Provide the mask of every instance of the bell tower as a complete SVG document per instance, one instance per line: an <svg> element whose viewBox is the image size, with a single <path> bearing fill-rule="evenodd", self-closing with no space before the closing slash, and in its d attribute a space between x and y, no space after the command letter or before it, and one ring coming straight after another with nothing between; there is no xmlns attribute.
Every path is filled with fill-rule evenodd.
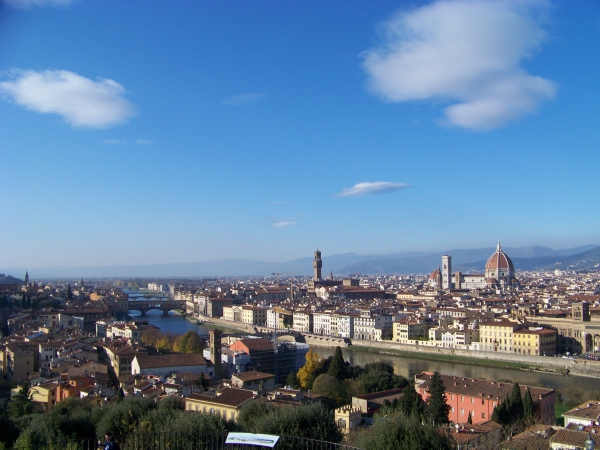
<svg viewBox="0 0 600 450"><path fill-rule="evenodd" d="M321 275L322 263L321 256L321 252L317 249L314 253L313 270L314 268L313 281L320 281L322 277Z"/></svg>
<svg viewBox="0 0 600 450"><path fill-rule="evenodd" d="M452 288L452 268L451 263L452 257L449 255L443 255L442 258L442 268L441 266L442 284L441 289L448 290Z"/></svg>

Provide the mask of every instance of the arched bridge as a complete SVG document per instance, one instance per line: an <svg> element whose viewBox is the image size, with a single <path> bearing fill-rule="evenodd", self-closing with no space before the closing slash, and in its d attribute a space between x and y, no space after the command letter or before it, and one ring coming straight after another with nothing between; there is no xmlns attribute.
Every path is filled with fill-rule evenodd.
<svg viewBox="0 0 600 450"><path fill-rule="evenodd" d="M154 309L162 310L164 315L167 315L170 310L186 310L185 300L173 300L166 298L147 298L143 300L128 300L128 310L136 310L140 311L142 315L145 315L147 311Z"/></svg>

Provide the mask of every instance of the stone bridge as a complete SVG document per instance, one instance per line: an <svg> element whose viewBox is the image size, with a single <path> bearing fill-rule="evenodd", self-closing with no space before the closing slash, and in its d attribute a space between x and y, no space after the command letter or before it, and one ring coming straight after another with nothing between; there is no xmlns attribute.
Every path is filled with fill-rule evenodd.
<svg viewBox="0 0 600 450"><path fill-rule="evenodd" d="M163 315L167 315L170 310L185 310L186 306L185 304L185 300L177 300L163 299L153 298L155 299L135 300L128 300L128 310L136 310L140 311L142 315L145 315L147 311L154 309L158 309L163 311Z"/></svg>

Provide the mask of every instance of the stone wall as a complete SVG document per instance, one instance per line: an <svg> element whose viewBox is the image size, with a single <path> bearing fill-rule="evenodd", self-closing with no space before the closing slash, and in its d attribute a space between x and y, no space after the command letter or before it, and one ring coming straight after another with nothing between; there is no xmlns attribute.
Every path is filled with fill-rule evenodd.
<svg viewBox="0 0 600 450"><path fill-rule="evenodd" d="M549 357L514 354L495 352L494 353L488 352L469 350L432 347L421 345L412 345L381 341L375 341L352 339L350 345L379 349L383 351L388 350L392 350L431 355L431 359L435 359L435 355L450 355L459 356L477 359L486 359L518 363L523 363L533 366L556 370L561 370L568 369L570 373L578 375L596 376L600 376L600 361L589 360L585 359L568 359L560 357Z"/></svg>

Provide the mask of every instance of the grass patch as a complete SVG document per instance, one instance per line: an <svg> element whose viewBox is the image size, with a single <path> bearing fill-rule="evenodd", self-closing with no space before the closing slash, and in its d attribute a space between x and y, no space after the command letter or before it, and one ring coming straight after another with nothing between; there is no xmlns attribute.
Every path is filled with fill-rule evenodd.
<svg viewBox="0 0 600 450"><path fill-rule="evenodd" d="M233 328L231 328L211 323L203 322L201 325L209 329L216 329L227 332L235 334L243 333L247 333L245 331Z"/></svg>
<svg viewBox="0 0 600 450"><path fill-rule="evenodd" d="M393 349L383 349L359 346L352 345L348 348L355 350L373 353L394 355L426 360L443 361L463 364L514 369L523 370L533 370L535 367L524 363L512 362L489 359L483 359L457 355L425 353L412 352Z"/></svg>
<svg viewBox="0 0 600 450"><path fill-rule="evenodd" d="M555 417L557 420L562 419L561 415L573 408L563 403L556 403L555 408Z"/></svg>

